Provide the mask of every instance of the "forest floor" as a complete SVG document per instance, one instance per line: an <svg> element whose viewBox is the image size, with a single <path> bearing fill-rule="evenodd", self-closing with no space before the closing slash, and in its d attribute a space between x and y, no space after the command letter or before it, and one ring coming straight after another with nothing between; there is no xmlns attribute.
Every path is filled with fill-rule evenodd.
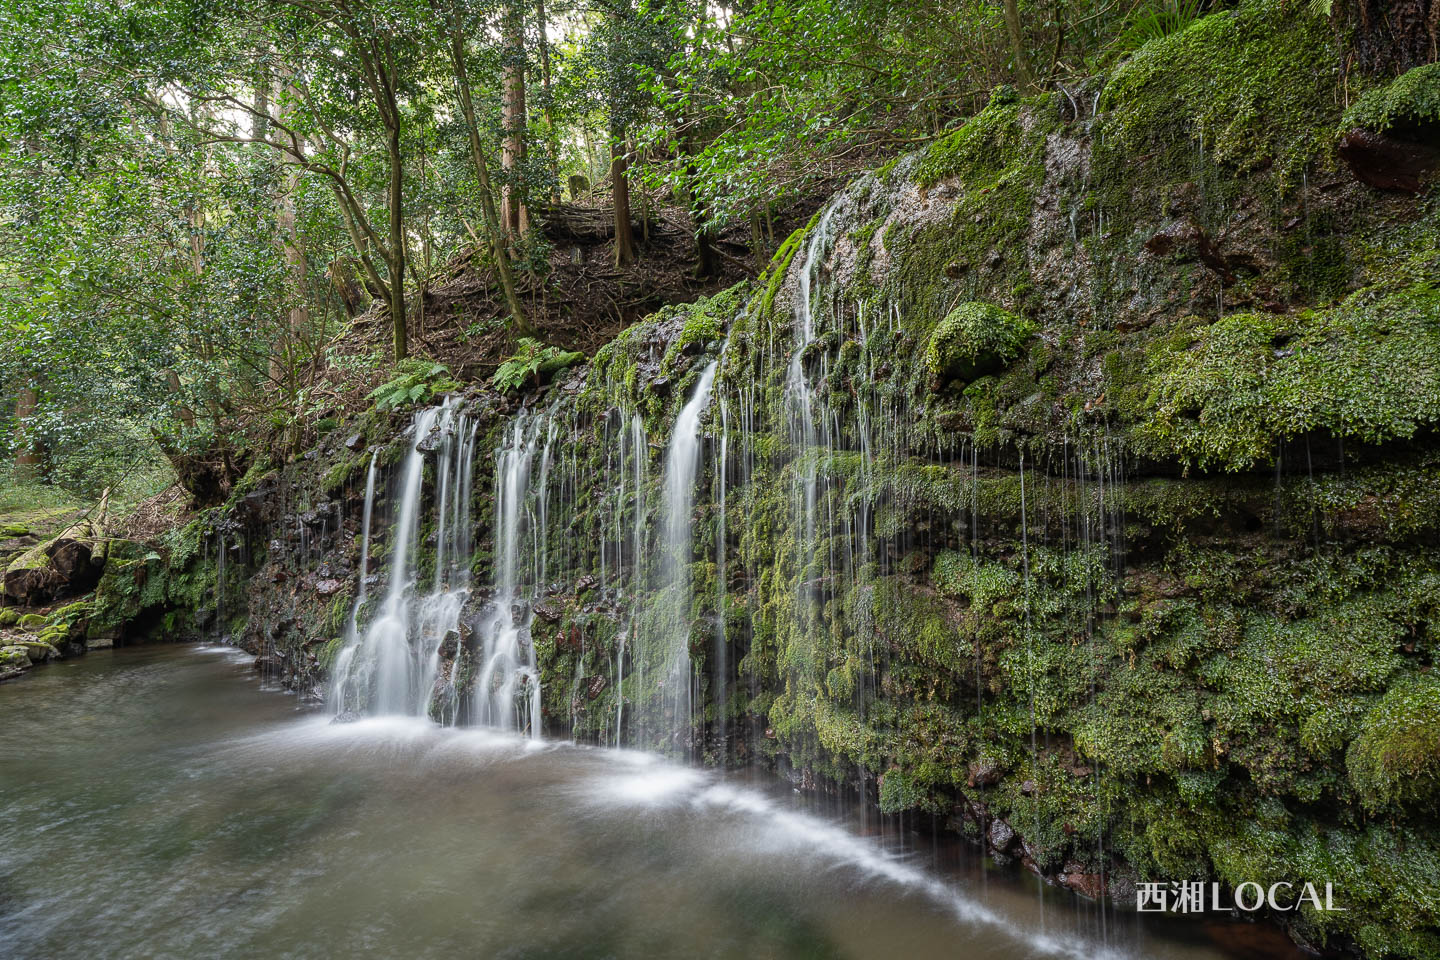
<svg viewBox="0 0 1440 960"><path fill-rule="evenodd" d="M609 198L600 193L535 214L543 239L532 257L533 267L515 272L520 294L538 341L591 355L627 327L664 306L705 297L763 271L770 253L855 171L847 169L833 173L795 201L772 212L756 236L749 222L731 223L712 237L713 261L708 275L700 275L694 222L684 208L653 197L635 199L636 263L616 267ZM411 353L446 365L453 377L463 382L485 379L515 350L516 339L508 323L510 313L484 247L478 243L461 252L440 271L439 280L411 304ZM351 328L331 345L336 354L382 354L389 350L390 330L386 313L378 304L355 320ZM347 394L356 386L327 380ZM357 398L347 395L347 408Z"/></svg>

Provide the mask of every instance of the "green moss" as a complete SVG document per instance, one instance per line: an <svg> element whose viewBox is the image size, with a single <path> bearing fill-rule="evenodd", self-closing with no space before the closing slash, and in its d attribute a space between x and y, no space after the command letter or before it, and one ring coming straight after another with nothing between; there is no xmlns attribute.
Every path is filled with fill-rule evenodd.
<svg viewBox="0 0 1440 960"><path fill-rule="evenodd" d="M1370 90L1361 96L1345 113L1342 124L1347 127L1359 127L1382 133L1414 134L1440 125L1440 63L1431 63L1411 69L1388 85Z"/></svg>
<svg viewBox="0 0 1440 960"><path fill-rule="evenodd" d="M6 523L0 525L0 538L12 538L23 537L29 535L31 531L29 524L19 523Z"/></svg>
<svg viewBox="0 0 1440 960"><path fill-rule="evenodd" d="M992 98L986 108L959 129L935 141L926 151L916 169L915 179L924 188L953 177L960 177L967 188L980 187L992 182L1008 164L1022 137L1020 122L1021 105L1012 98Z"/></svg>
<svg viewBox="0 0 1440 960"><path fill-rule="evenodd" d="M1191 152L1201 151L1218 163L1246 172L1275 164L1283 181L1292 182L1328 140L1328 116L1336 108L1340 56L1324 18L1300 15L1273 0L1248 0L1235 11L1225 10L1206 16L1180 32L1147 44L1117 70L1104 87L1100 138L1105 150L1133 158L1159 153L1168 156L1178 145Z"/></svg>
<svg viewBox="0 0 1440 960"><path fill-rule="evenodd" d="M47 622L47 618L41 614L26 614L19 617L17 624L21 629L34 631L43 628Z"/></svg>
<svg viewBox="0 0 1440 960"><path fill-rule="evenodd" d="M20 615L19 611L14 608L0 608L0 627L7 627L16 625L19 621Z"/></svg>
<svg viewBox="0 0 1440 960"><path fill-rule="evenodd" d="M1412 805L1434 811L1440 798L1440 678L1431 673L1411 677L1391 687L1364 719L1360 733L1347 752L1347 766L1350 778L1368 808L1377 811L1391 805Z"/></svg>
<svg viewBox="0 0 1440 960"><path fill-rule="evenodd" d="M1141 445L1158 455L1172 452L1188 463L1239 470L1272 460L1278 441L1317 430L1374 444L1410 436L1440 418L1440 371L1433 359L1440 354L1440 291L1426 282L1391 293L1376 289L1361 290L1333 309L1292 315L1236 314L1205 327L1179 327L1153 351L1141 414L1148 417L1136 433Z"/></svg>
<svg viewBox="0 0 1440 960"><path fill-rule="evenodd" d="M937 379L947 378L967 382L1000 369L1020 355L1025 344L1035 333L1035 325L1026 319L987 303L967 302L955 307L935 329L925 351L925 368Z"/></svg>

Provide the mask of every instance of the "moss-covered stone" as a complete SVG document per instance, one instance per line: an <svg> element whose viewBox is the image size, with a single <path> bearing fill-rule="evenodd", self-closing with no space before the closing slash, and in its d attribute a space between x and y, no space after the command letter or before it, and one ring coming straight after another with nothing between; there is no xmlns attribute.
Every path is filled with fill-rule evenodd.
<svg viewBox="0 0 1440 960"><path fill-rule="evenodd" d="M1380 810L1392 804L1435 810L1440 799L1440 679L1432 673L1411 677L1391 687L1361 722L1359 732L1347 751L1347 765L1350 779L1369 809Z"/></svg>
<svg viewBox="0 0 1440 960"><path fill-rule="evenodd" d="M926 348L924 360L927 369L937 381L951 379L966 382L998 371L1021 354L1025 344L1035 333L1035 325L1024 318L987 303L969 302L958 305L936 327Z"/></svg>

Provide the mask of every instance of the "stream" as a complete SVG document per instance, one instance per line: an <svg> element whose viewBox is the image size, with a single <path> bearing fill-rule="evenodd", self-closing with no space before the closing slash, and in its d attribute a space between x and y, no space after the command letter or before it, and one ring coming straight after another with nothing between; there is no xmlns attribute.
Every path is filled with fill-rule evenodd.
<svg viewBox="0 0 1440 960"><path fill-rule="evenodd" d="M926 836L856 805L816 799L767 774L731 775L680 766L639 751L591 748L392 715L339 725L262 686L246 655L225 646L150 646L103 651L40 669L0 690L0 954L15 958L206 957L927 958L1123 957L1186 960L1297 956L1275 930L1250 924L1149 917L1090 903L1011 869L987 869L965 845Z"/></svg>

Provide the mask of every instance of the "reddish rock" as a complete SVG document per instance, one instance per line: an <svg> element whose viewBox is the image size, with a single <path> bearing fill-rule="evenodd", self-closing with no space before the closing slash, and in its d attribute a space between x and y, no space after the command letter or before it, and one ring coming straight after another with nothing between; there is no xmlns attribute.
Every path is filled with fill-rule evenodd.
<svg viewBox="0 0 1440 960"><path fill-rule="evenodd" d="M1421 192L1425 181L1432 177L1440 167L1440 150L1430 146L1363 130L1355 129L1343 136L1338 152L1357 179L1375 188L1387 191L1417 194Z"/></svg>
<svg viewBox="0 0 1440 960"><path fill-rule="evenodd" d="M1090 899L1100 899L1104 891L1104 884L1101 874L1087 872L1084 866L1078 862L1066 863L1062 873L1058 877L1059 883L1077 893Z"/></svg>

